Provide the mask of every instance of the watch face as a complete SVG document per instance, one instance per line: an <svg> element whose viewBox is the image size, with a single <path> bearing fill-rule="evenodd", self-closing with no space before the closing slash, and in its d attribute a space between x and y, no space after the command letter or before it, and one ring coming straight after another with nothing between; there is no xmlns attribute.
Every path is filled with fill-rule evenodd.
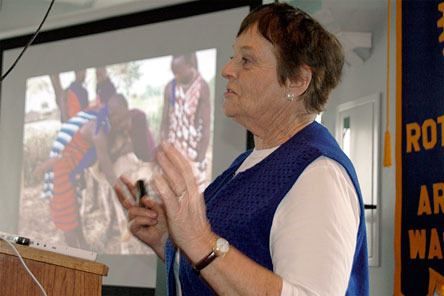
<svg viewBox="0 0 444 296"><path fill-rule="evenodd" d="M229 245L228 241L222 238L218 238L216 242L216 251L218 254L219 255L223 255L228 252L229 248Z"/></svg>

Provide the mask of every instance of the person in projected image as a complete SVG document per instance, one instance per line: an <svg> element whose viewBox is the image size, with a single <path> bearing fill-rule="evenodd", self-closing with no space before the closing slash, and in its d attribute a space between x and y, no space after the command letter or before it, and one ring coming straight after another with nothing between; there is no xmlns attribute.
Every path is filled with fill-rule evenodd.
<svg viewBox="0 0 444 296"><path fill-rule="evenodd" d="M261 6L250 13L242 22L233 46L233 55L221 72L227 82L223 106L224 113L254 134L255 148L239 155L229 167L208 186L202 195L199 190L187 155L182 154L174 145L163 143L155 156L161 170L150 182L162 203L149 198L142 198L143 207L135 205L131 196L125 196L122 181L133 195L137 193L131 180L122 177L115 187L119 199L128 212L132 233L154 249L166 265L168 295L361 295L369 295L368 260L363 202L356 174L352 164L325 127L315 121L315 115L323 109L333 88L339 83L344 61L343 49L336 38L305 12L286 4L273 3Z"/></svg>
<svg viewBox="0 0 444 296"><path fill-rule="evenodd" d="M153 162L155 146L156 145L147 119L145 113L141 110L136 108L130 109L130 117L132 122L131 126L130 137L134 151L137 158L145 162ZM97 83L96 88L96 105L106 105L110 97L116 94L117 90L107 71L106 67L100 67L96 69L96 79Z"/></svg>
<svg viewBox="0 0 444 296"><path fill-rule="evenodd" d="M206 154L210 138L210 120L211 116L210 93L208 84L199 73L196 53L173 55L171 63L171 70L174 75L174 79L167 84L164 90L164 106L161 127L161 141L165 141L176 144L179 148L193 163L198 181L202 191L207 184L207 165Z"/></svg>
<svg viewBox="0 0 444 296"><path fill-rule="evenodd" d="M75 80L70 84L68 88L64 90L61 85L59 74L54 75L50 75L50 79L54 90L57 105L60 111L61 122L64 122L76 115L80 111L86 109L89 105L89 98L87 90L83 85L86 77L86 70L76 70L75 73Z"/></svg>
<svg viewBox="0 0 444 296"><path fill-rule="evenodd" d="M129 133L131 129L131 120L129 114L127 100L120 94L112 95L106 105L81 111L62 125L50 153L50 158L36 169L36 175L44 171L44 182L43 197L50 199L50 210L51 218L57 228L63 231L66 242L69 246L81 248L88 248L82 229L79 212L79 204L81 196L81 182L83 172L97 162L101 171L110 185L114 185L117 179L113 169L113 162L121 155L131 152L132 147L127 145L130 141L121 139L129 139Z"/></svg>
<svg viewBox="0 0 444 296"><path fill-rule="evenodd" d="M109 75L107 70L106 67L99 67L95 69L96 77L96 103L97 105L106 104L110 98L112 96L117 93L116 87L115 86Z"/></svg>

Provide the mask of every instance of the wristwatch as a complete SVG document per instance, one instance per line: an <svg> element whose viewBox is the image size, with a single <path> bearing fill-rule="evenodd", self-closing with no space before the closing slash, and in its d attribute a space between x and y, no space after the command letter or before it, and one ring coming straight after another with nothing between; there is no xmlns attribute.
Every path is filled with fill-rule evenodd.
<svg viewBox="0 0 444 296"><path fill-rule="evenodd" d="M226 239L219 237L215 242L212 251L202 259L193 266L193 270L199 275L200 271L206 267L218 257L224 257L228 252L230 248L230 244L229 243Z"/></svg>

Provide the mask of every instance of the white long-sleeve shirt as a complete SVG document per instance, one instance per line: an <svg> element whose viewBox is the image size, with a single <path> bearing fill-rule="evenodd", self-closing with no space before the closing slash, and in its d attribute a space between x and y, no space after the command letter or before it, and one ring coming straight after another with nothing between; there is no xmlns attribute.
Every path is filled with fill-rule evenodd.
<svg viewBox="0 0 444 296"><path fill-rule="evenodd" d="M344 168L335 161L325 157L321 156L310 164L302 173L289 191L280 203L274 215L270 237L270 250L273 266L273 271L283 279L282 296L327 296L344 295L347 288L353 261L359 223L360 210L357 195L352 182ZM254 149L237 170L236 174L252 167L273 152L277 147L259 150ZM175 269L177 283L178 283L178 265ZM177 254L176 265L180 261ZM177 284L178 292L181 284Z"/></svg>

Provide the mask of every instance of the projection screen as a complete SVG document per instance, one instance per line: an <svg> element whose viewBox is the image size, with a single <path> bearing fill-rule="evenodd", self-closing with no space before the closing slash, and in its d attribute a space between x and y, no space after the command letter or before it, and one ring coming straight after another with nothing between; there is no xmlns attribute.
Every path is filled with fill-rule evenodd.
<svg viewBox="0 0 444 296"><path fill-rule="evenodd" d="M0 231L20 234L46 243L93 250L99 254L98 261L110 266L109 276L104 279L104 284L145 287L155 287L156 257L150 249L129 234L127 229L126 214L118 203L110 185L110 174L104 171L99 160L104 154L110 159L114 176L124 174L133 180L141 178L147 180L154 170L153 151L158 143L165 140L177 143L193 162L202 189L224 169L246 146L246 131L222 114L223 93L226 83L220 75L221 69L232 53L232 45L241 20L250 10L250 2L230 1L211 9L209 4L189 3L92 23L45 32L37 44L30 47L20 62L0 87L0 184L2 191L0 198ZM70 150L77 133L89 129L96 135L102 132L107 144L106 149L84 149L80 158ZM15 60L26 37L1 41L3 72ZM111 124L111 102L118 95L127 102L129 113L128 126L119 128L120 124ZM87 127L92 117L97 124ZM200 106L202 99L209 103L205 107ZM69 186L64 188L63 177Z"/></svg>

